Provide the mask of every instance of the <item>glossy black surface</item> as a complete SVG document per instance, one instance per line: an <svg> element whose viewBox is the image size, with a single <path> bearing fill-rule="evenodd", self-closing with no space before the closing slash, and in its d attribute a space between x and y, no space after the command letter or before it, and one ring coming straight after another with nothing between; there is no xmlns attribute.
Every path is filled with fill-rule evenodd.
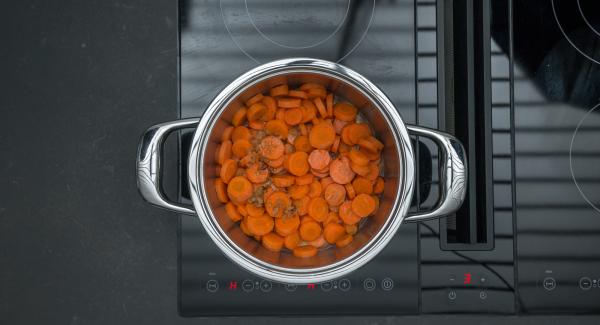
<svg viewBox="0 0 600 325"><path fill-rule="evenodd" d="M475 109L488 104L492 125L475 124L474 128L487 128L492 140L476 150L490 150L492 163L472 175L490 177L490 209L477 210L474 216L489 232L479 245L450 244L450 230L460 226L462 221L450 218L403 226L395 241L384 254L348 278L353 285L350 291L299 288L292 293L275 284L270 292L262 292L260 279L250 293L243 290L243 279L256 280L225 259L215 248L194 218L181 217L180 270L180 312L185 315L304 314L438 314L596 314L600 312L600 215L599 120L596 105L599 99L598 5L591 1L550 1L494 0L473 8L483 14L473 20L488 31L472 31L475 37L489 37L482 43L490 49L470 52L489 56L472 61L485 63L474 70L481 83ZM470 103L453 98L450 94L459 84L449 83L448 71L450 44L448 40L447 19L448 2L424 1L372 2L315 2L308 6L273 4L267 1L230 2L226 1L192 2L182 4L181 57L181 117L198 116L216 93L236 76L259 63L288 56L313 56L341 62L370 78L390 96L406 122L456 132L447 121L451 104ZM431 191L419 208L428 209L437 201L437 174L432 174ZM381 280L389 275L403 290L382 291ZM368 278L376 279L377 289L368 292L361 284ZM473 6L470 0L455 0L454 10ZM437 170L436 147L424 140L433 154L433 171ZM219 283L218 292L210 293L206 285L214 289L213 279ZM237 289L229 290L230 281L237 281Z"/></svg>
<svg viewBox="0 0 600 325"><path fill-rule="evenodd" d="M299 56L315 57L343 63L369 78L387 92L407 123L415 122L415 83L414 14L413 1L380 2L375 5L375 1L262 1L191 1L183 3L181 35L181 117L199 116L218 91L242 73L259 64L280 58ZM339 287L349 283L341 279L328 290L318 285L313 289L303 286L290 293L283 285L273 284L269 292L262 292L261 280L245 272L225 258L207 236L196 218L181 216L180 312L185 315L314 314L414 314L418 312L417 225L404 225L381 256L347 278L351 287L346 292ZM245 280L256 282L253 288L245 290L242 285ZM219 289L213 292L215 286L211 280L219 282Z"/></svg>

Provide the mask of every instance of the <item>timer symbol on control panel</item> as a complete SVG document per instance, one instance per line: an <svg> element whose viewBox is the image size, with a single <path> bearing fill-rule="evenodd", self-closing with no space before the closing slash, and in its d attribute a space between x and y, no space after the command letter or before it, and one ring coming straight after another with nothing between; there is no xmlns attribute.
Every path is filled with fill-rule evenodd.
<svg viewBox="0 0 600 325"><path fill-rule="evenodd" d="M471 273L464 273L463 282L463 284L471 284L471 279L472 277Z"/></svg>

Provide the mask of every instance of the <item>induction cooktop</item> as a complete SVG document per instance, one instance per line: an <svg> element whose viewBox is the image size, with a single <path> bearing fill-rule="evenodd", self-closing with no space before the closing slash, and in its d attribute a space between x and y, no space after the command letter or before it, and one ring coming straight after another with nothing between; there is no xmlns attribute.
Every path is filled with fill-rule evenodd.
<svg viewBox="0 0 600 325"><path fill-rule="evenodd" d="M237 76L259 64L286 57L313 57L338 62L368 77L388 95L406 123L445 130L462 140L468 155L469 177L467 200L457 213L438 220L403 225L385 250L370 263L346 277L329 282L300 286L274 283L249 274L231 262L213 244L196 217L180 216L179 243L179 309L182 316L241 315L311 315L476 313L487 314L600 314L600 25L599 4L591 0L437 0L301 0L276 1L272 0L180 0L180 117L199 117L215 95ZM426 139L415 139L420 183L412 209L430 209L438 200L437 147ZM191 132L180 133L180 165L185 165ZM180 201L190 204L187 184L180 184Z"/></svg>

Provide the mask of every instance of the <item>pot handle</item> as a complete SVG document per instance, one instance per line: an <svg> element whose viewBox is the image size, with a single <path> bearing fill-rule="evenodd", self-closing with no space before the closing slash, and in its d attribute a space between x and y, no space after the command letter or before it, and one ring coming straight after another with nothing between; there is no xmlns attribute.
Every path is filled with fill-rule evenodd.
<svg viewBox="0 0 600 325"><path fill-rule="evenodd" d="M161 189L161 167L162 147L167 136L174 131L186 128L195 128L199 122L199 118L188 118L154 125L146 130L140 141L136 162L137 172L137 183L139 192L146 201L156 206L184 214L188 214L192 215L196 214L195 209L180 204L168 201L163 193Z"/></svg>
<svg viewBox="0 0 600 325"><path fill-rule="evenodd" d="M465 198L467 187L466 188L467 176L467 163L465 151L460 141L450 134L422 127L407 125L408 132L414 135L426 137L432 140L440 147L441 151L439 170L441 191L438 205L432 210L420 213L410 214L405 218L405 221L412 222L442 217L456 212L462 204Z"/></svg>

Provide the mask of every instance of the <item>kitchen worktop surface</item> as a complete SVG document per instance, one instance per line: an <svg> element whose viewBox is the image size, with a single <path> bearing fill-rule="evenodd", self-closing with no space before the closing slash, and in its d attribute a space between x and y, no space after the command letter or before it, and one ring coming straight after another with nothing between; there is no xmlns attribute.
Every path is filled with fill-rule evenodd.
<svg viewBox="0 0 600 325"><path fill-rule="evenodd" d="M176 1L64 1L56 2L27 0L3 7L4 19L2 57L0 137L0 315L0 322L6 324L208 324L238 323L238 318L185 319L177 316L177 218L175 214L154 208L145 203L137 193L134 165L138 139L145 128L155 123L177 118L178 83L178 30ZM347 324L429 324L453 322L500 324L508 321L515 324L529 324L540 321L540 317L446 316L411 316L407 317L371 317L315 318L311 323L343 322ZM598 317L545 317L545 324L598 323ZM251 318L265 323L280 324L279 318ZM306 319L289 318L285 323L296 324L305 323Z"/></svg>

